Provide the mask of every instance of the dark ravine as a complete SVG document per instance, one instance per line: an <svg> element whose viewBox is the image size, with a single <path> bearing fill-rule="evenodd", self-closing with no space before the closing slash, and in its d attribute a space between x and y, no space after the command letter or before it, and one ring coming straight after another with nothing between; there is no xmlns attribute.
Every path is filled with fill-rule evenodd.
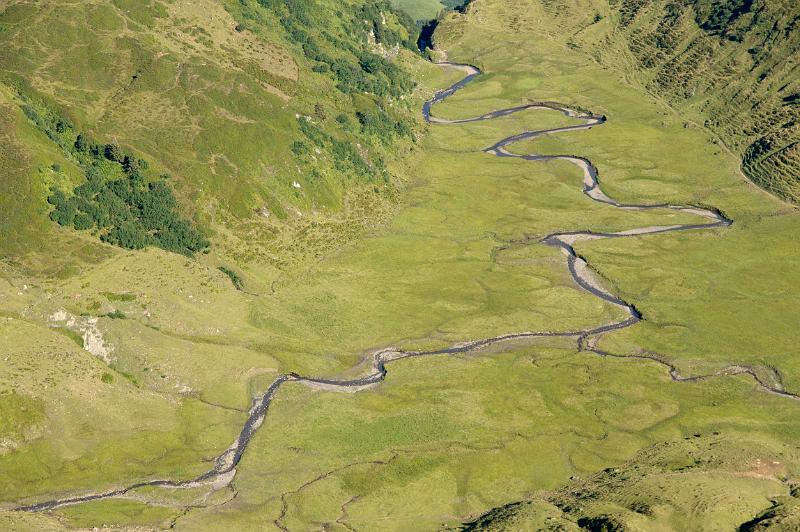
<svg viewBox="0 0 800 532"><path fill-rule="evenodd" d="M628 315L626 319L588 329L562 332L517 332L456 344L443 349L427 351L404 351L389 347L369 354L371 373L356 379L342 380L302 376L295 373L283 374L276 378L263 395L255 400L242 429L233 444L215 459L213 468L199 476L188 480L154 480L136 483L127 487L79 496L60 498L17 507L17 511L36 512L103 499L125 497L129 492L143 487L188 488L206 485L213 487L226 485L233 479L238 465L251 439L266 417L270 406L279 388L287 382L296 382L324 390L354 392L377 385L387 377L386 365L390 362L407 358L470 353L492 345L523 339L546 338L574 338L579 351L592 353L603 357L626 358L654 362L666 368L672 380L678 382L695 382L717 377L748 374L764 391L798 401L800 396L784 390L779 373L773 372L773 382L766 382L752 366L732 365L707 375L683 376L676 367L659 354L618 355L597 348L597 340L604 333L630 327L643 319L642 314L631 304L604 289L585 260L576 253L573 245L577 241L728 227L733 222L718 210L691 206L622 204L605 195L599 185L597 169L587 158L569 155L518 155L505 150L512 143L561 132L588 129L606 122L606 117L574 110L555 102L535 102L495 111L471 119L447 120L434 117L431 113L432 106L449 97L481 74L474 66L451 63L438 63L443 66L463 70L467 76L447 89L440 91L423 105L422 113L426 121L433 124L459 124L492 119L531 109L557 110L568 116L584 120L584 124L521 133L501 140L483 151L496 156L518 158L530 161L564 160L579 166L584 172L583 191L589 198L624 210L672 209L706 218L708 222L685 225L654 226L619 232L601 233L583 230L554 233L544 237L538 242L560 249L565 256L570 274L580 288L618 307Z"/></svg>
<svg viewBox="0 0 800 532"><path fill-rule="evenodd" d="M419 50L424 54L428 49L432 48L433 42L433 35L439 23L439 19L433 19L426 22L421 26L419 35L416 43Z"/></svg>
<svg viewBox="0 0 800 532"><path fill-rule="evenodd" d="M442 19L445 13L449 10L464 14L472 0L446 0L441 3L445 6L444 10L440 11L438 17L427 21L423 20L416 21L420 28L420 32L416 43L420 52L424 53L429 49L433 49L433 38L435 31Z"/></svg>

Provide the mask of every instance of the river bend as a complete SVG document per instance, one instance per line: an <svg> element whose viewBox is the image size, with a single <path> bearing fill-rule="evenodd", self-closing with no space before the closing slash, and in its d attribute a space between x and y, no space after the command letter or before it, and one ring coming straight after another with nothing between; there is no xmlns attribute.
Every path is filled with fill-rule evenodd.
<svg viewBox="0 0 800 532"><path fill-rule="evenodd" d="M798 395L785 390L779 373L775 369L768 383L752 366L732 365L707 375L683 376L673 364L660 355L618 355L599 349L596 345L601 334L635 325L644 318L634 305L608 291L593 273L588 263L575 252L574 245L579 241L637 236L680 231L706 230L730 226L733 222L718 210L698 207L666 204L627 204L618 202L605 194L600 187L597 168L586 158L574 155L558 155L516 154L505 149L513 143L563 132L589 129L606 123L606 116L579 111L555 102L533 102L494 111L472 118L452 120L435 117L432 113L433 106L449 97L481 75L480 70L471 65L443 62L437 65L464 71L465 77L424 103L422 110L424 120L433 125L455 125L494 119L533 109L557 110L567 116L582 120L583 124L540 130L522 132L500 140L483 151L488 154L499 157L516 158L534 162L558 159L572 163L581 169L583 177L583 193L592 200L625 210L671 209L694 215L705 220L696 224L652 226L616 232L594 232L586 229L547 234L539 243L557 248L563 253L570 275L581 289L621 309L628 316L620 321L598 325L589 329L560 332L541 331L514 332L493 337L459 343L443 349L426 351L406 351L389 347L369 354L369 373L359 378L347 379L324 378L287 373L276 378L264 393L254 401L239 435L229 448L216 457L210 470L195 478L186 480L159 479L135 483L123 488L49 500L17 507L18 511L35 512L104 499L125 497L134 490L146 487L159 487L175 489L208 486L215 488L226 486L234 477L236 468L253 436L265 420L270 406L280 387L289 382L300 383L320 389L341 392L355 392L375 386L386 378L388 363L405 358L469 353L491 345L515 340L550 337L574 338L579 350L601 356L652 361L664 366L672 380L680 382L694 382L716 377L736 375L750 375L765 392L796 400L800 399Z"/></svg>

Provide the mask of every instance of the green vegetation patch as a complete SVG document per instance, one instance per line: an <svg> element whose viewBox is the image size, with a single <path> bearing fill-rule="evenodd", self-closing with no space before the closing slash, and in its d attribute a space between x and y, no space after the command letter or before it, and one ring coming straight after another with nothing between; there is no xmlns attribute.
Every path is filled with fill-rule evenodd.
<svg viewBox="0 0 800 532"><path fill-rule="evenodd" d="M370 50L370 38L376 44L388 47L402 46L414 51L417 29L415 23L408 15L395 9L387 0L369 0L357 8L330 12L327 4L312 0L295 0L291 2L276 0L258 0L258 4L276 16L293 43L299 46L306 57L320 66L319 72L331 72L335 78L337 89L346 94L367 92L379 96L399 97L410 92L415 86L406 72L388 60ZM341 22L343 32L351 39L341 39L330 31L332 17ZM243 10L244 19L258 20L258 14L252 8Z"/></svg>
<svg viewBox="0 0 800 532"><path fill-rule="evenodd" d="M724 32L740 17L749 12L753 4L753 0L694 0L692 2L696 12L696 20L702 29L713 33Z"/></svg>
<svg viewBox="0 0 800 532"><path fill-rule="evenodd" d="M29 428L43 420L44 416L43 406L42 402L34 398L19 394L13 390L9 392L0 393L0 439L24 439Z"/></svg>
<svg viewBox="0 0 800 532"><path fill-rule="evenodd" d="M102 292L101 294L107 299L112 302L131 302L136 300L136 296L134 294L124 293Z"/></svg>
<svg viewBox="0 0 800 532"><path fill-rule="evenodd" d="M800 49L800 32L796 31L800 8L797 2L755 2L751 0L691 0L680 2L625 0L614 2L597 1L595 9L620 23L595 23L588 28L587 9L580 9L570 0L560 0L553 4L551 13L557 21L553 30L565 35L578 31L572 45L613 68L622 67L649 91L679 110L688 128L692 120L713 130L718 137L715 142L737 154L741 160L741 170L752 182L774 194L796 203L800 201L800 129L797 118L800 114L796 69L791 66Z"/></svg>
<svg viewBox="0 0 800 532"><path fill-rule="evenodd" d="M143 502L131 500L112 500L94 501L86 504L66 507L58 510L58 513L64 517L71 527L81 528L85 527L90 528L100 521L106 526L123 527L127 526L169 528L171 519L182 513L182 509L166 506L150 505Z"/></svg>
<svg viewBox="0 0 800 532"><path fill-rule="evenodd" d="M77 230L93 230L100 234L101 240L128 249L140 249L152 245L174 252L189 255L209 248L210 242L186 220L179 216L175 197L164 176L156 180L148 180L144 174L150 165L145 161L125 152L116 144L98 144L91 141L84 135L76 132L73 122L60 116L41 102L20 93L24 102L22 109L26 116L73 160L85 170L86 182L75 187L69 197L56 186L47 201L54 207L49 218L63 226L70 226Z"/></svg>
<svg viewBox="0 0 800 532"><path fill-rule="evenodd" d="M435 19L441 15L444 10L462 10L471 0L392 0L392 5L398 9L409 14L415 20L420 24Z"/></svg>
<svg viewBox="0 0 800 532"><path fill-rule="evenodd" d="M62 226L72 226L77 230L99 230L103 241L128 249L140 249L153 244L165 250L190 255L207 248L211 243L186 221L180 218L176 212L176 201L169 186L163 181L145 183L138 173L125 178L104 182L100 172L90 170L87 174L87 182L74 188L72 196L68 197L59 189L54 190L48 201L54 208L50 218Z"/></svg>
<svg viewBox="0 0 800 532"><path fill-rule="evenodd" d="M234 286L238 290L243 290L244 283L241 277L237 272L230 268L225 266L220 266L218 269L223 273L230 279Z"/></svg>
<svg viewBox="0 0 800 532"><path fill-rule="evenodd" d="M551 529L556 523L568 530L681 530L692 529L715 530L759 530L770 525L794 530L798 521L796 488L787 489L765 472L783 465L781 459L763 460L769 456L780 456L781 452L767 442L743 438L738 441L716 434L704 435L696 434L646 447L630 460L616 467L609 467L586 478L575 477L553 493L495 508L463 526L464 531L536 530ZM765 506L767 500L772 500L772 507L751 519L753 512ZM702 504L700 500L713 500L714 504Z"/></svg>

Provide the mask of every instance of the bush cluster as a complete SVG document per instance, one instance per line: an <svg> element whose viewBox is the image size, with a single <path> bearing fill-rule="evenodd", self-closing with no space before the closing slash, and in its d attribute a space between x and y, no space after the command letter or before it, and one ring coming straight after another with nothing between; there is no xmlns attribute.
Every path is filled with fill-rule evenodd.
<svg viewBox="0 0 800 532"><path fill-rule="evenodd" d="M752 0L693 0L696 16L696 20L702 29L710 33L726 33L737 19L742 15L750 11L752 4Z"/></svg>
<svg viewBox="0 0 800 532"><path fill-rule="evenodd" d="M299 117L298 122L299 128L306 138L319 148L329 149L336 169L341 172L351 172L361 177L371 177L372 169L359 153L351 141L337 139L326 132L316 124L306 117ZM305 151L309 148L302 141L298 141L293 144L292 148L297 155L296 146L300 143Z"/></svg>
<svg viewBox="0 0 800 532"><path fill-rule="evenodd" d="M370 112L360 111L355 114L360 125L362 133L375 136L385 144L389 144L394 136L412 136L411 130L407 123L401 120L395 120L379 107L376 112Z"/></svg>
<svg viewBox="0 0 800 532"><path fill-rule="evenodd" d="M225 266L221 266L217 269L223 273L229 278L236 289L241 291L245 287L242 279L237 272Z"/></svg>
<svg viewBox="0 0 800 532"><path fill-rule="evenodd" d="M47 201L54 206L49 218L63 226L72 226L78 230L99 229L103 241L128 249L140 249L152 245L174 252L189 255L207 248L211 244L189 222L180 218L176 212L176 200L170 188L163 179L147 183L138 172L128 172L124 178L105 181L101 172L92 166L87 172L87 181L73 189L73 195L67 197L62 190L55 188Z"/></svg>
<svg viewBox="0 0 800 532"><path fill-rule="evenodd" d="M73 123L60 117L48 107L21 94L24 100L23 111L29 119L64 151L66 155L78 163L85 171L86 181L73 189L70 195L55 187L47 200L53 207L49 217L60 225L73 227L77 230L97 230L103 241L128 249L139 249L152 245L173 252L190 255L208 248L210 243L200 232L178 214L176 200L164 176L154 180L147 180L143 172L149 167L148 162L123 151L116 143L100 144L93 142L83 134L76 134Z"/></svg>
<svg viewBox="0 0 800 532"><path fill-rule="evenodd" d="M360 10L357 20L366 22L376 41L387 46L401 45L413 51L417 51L416 40L419 30L415 21L403 11L397 9L387 0L372 0L365 3ZM406 36L401 35L384 23L385 13L391 13L405 30Z"/></svg>

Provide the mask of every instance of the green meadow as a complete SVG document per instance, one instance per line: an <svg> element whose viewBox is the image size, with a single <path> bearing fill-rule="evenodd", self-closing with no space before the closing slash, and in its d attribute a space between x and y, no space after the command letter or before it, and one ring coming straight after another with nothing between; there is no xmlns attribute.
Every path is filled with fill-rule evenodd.
<svg viewBox="0 0 800 532"><path fill-rule="evenodd" d="M380 348L430 349L512 332L581 330L624 319L621 310L581 290L570 276L562 253L537 241L552 232L575 230L610 232L655 225L703 223L703 218L666 209L632 213L593 201L583 194L580 169L565 161L537 162L495 158L481 150L512 133L579 123L555 111L533 110L485 122L455 125L425 125L416 113L424 100L462 75L402 50L397 58L419 85L403 105L415 115L415 141L402 140L385 162L392 185L358 184L359 196L344 196L345 184L331 181L336 201L284 190L273 200L292 215L267 230L247 214L270 190L253 172L272 185L303 173L288 162L280 170L261 168L250 140L262 128L296 128L293 116L326 81L299 87L302 104L284 110L278 94L253 103L267 89L244 79L234 101L212 91L205 97L257 106L237 110L256 120L222 130L173 122L186 146L208 146L208 153L189 150L182 165L235 164L229 183L212 173L207 188L179 174L175 191L187 204L205 205L194 217L213 229L211 252L191 258L156 249L131 252L100 243L90 235L47 224L41 177L76 184L81 174L16 109L12 93L0 93L0 133L11 140L0 161L37 211L43 230L9 243L0 273L0 527L23 529L114 527L198 530L427 530L460 526L488 511L485 527L518 529L615 523L635 529L733 529L778 502L789 512L800 468L798 402L764 392L748 375L674 383L663 365L634 358L604 358L578 350L573 339L518 341L463 355L414 358L390 363L385 382L359 393L336 393L285 383L238 467L234 482L218 489L138 489L121 498L65 507L32 516L11 511L17 504L108 490L155 478L189 479L209 469L209 461L234 442L251 403L281 372L333 378L359 376L365 354ZM601 336L598 347L619 355L658 354L686 375L708 374L730 365L746 365L800 393L796 288L800 279L795 233L800 229L798 210L746 182L736 160L711 134L628 80L624 70L602 66L569 43L569 25L538 3L519 0L475 0L466 15L449 13L436 32L436 45L449 59L478 65L486 74L434 109L439 118L465 118L531 101L552 100L608 116L603 126L514 144L512 152L585 155L598 167L604 192L622 202L698 205L718 208L735 221L731 227L579 243L576 247L609 289L638 308L646 319L633 327ZM97 122L98 132L122 131L126 142L157 154L167 149L146 131L125 128L129 116L110 114ZM165 44L176 52L204 40L188 31L198 18ZM397 3L412 13L430 13L438 2ZM195 58L196 80L220 74ZM62 97L71 101L94 96L75 90ZM64 170L56 176L45 172L56 161ZM121 8L107 15L110 33ZM285 156L287 142L270 148ZM134 98L118 114L136 110ZM347 106L337 99L327 114ZM189 116L204 117L199 102Z"/></svg>

